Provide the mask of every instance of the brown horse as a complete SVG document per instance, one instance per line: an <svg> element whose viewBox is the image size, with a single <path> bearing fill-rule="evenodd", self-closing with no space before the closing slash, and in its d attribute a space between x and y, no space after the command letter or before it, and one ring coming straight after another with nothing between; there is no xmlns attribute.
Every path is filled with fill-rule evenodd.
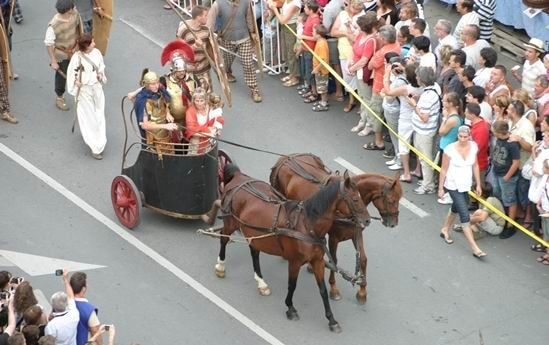
<svg viewBox="0 0 549 345"><path fill-rule="evenodd" d="M259 252L284 257L288 262L288 290L285 303L288 308L286 312L287 318L291 320L298 320L299 316L293 304L293 297L300 268L303 264L308 263L312 266L316 281L318 285L331 331L340 332L341 328L333 316L324 279L325 234L331 229L337 211L351 215L354 223L361 228L369 222L369 214L359 195L357 187L346 174L343 179L334 179L312 196L303 202L288 201L271 187L268 183L254 179L241 173L236 165L228 164L225 168L225 187L221 202L215 203L209 216L210 223L214 222L219 206L223 212L223 227L221 231L219 256L215 268L217 277L225 277L225 268L226 246L230 239L230 235L239 229L248 241L252 258L253 267L260 294L265 295L270 294L270 290L261 273L259 258Z"/></svg>
<svg viewBox="0 0 549 345"><path fill-rule="evenodd" d="M296 154L280 158L272 169L270 177L271 185L289 199L298 200L304 200L321 189L325 181L335 178L318 157L311 154ZM383 225L390 227L398 226L399 201L403 193L398 177L391 178L378 174L360 174L351 178L357 185L364 204L372 202L381 215ZM353 226L345 221L336 221L329 235L329 250L335 263L337 263L337 249L339 242L352 239L355 247L360 254L360 270L364 278L359 285L359 289L356 295L357 301L361 304L365 303L367 297L366 280L366 272L367 260L361 235L356 236ZM335 271L330 272L330 297L335 300L341 299L341 295L335 280Z"/></svg>

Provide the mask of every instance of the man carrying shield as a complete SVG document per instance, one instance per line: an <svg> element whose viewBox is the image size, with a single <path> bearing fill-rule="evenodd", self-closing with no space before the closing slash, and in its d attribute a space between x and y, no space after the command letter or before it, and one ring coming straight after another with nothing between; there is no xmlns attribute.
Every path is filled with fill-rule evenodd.
<svg viewBox="0 0 549 345"><path fill-rule="evenodd" d="M254 102L258 103L262 101L261 95L259 91L253 58L254 48L259 48L259 38L255 22L255 16L252 10L251 0L217 0L213 4L209 12L208 17L207 26L211 28L220 28L217 32L220 41L220 45L228 51L223 51L223 58L227 75L228 82L235 82L236 79L232 73L231 65L234 60L235 55L239 54L243 66L245 82L251 91L251 96Z"/></svg>
<svg viewBox="0 0 549 345"><path fill-rule="evenodd" d="M193 75L195 82L197 82L204 88L209 91L211 91L210 63L207 56L206 47L209 43L210 29L205 25L207 24L208 8L203 6L197 5L192 8L191 13L191 19L184 22L182 20L180 23L177 31L176 36L192 46L194 51L194 62L188 62L186 67L187 71Z"/></svg>

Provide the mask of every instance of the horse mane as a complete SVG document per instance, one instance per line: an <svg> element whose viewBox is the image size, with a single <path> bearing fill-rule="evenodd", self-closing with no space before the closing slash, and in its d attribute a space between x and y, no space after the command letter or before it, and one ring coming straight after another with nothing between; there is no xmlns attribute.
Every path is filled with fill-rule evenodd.
<svg viewBox="0 0 549 345"><path fill-rule="evenodd" d="M234 163L229 163L224 166L223 174L224 176L224 183L225 185L229 183L234 177L235 174L241 172L238 166Z"/></svg>
<svg viewBox="0 0 549 345"><path fill-rule="evenodd" d="M338 194L340 181L333 181L318 191L309 198L303 202L305 213L308 219L315 220L323 215L330 206L334 201Z"/></svg>

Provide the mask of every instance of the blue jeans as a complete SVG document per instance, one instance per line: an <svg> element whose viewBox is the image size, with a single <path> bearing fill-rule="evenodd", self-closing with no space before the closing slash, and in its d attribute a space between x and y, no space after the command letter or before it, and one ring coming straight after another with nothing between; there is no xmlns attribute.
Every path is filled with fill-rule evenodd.
<svg viewBox="0 0 549 345"><path fill-rule="evenodd" d="M518 203L524 208L528 206L530 202L528 197L528 193L530 185L530 180L525 179L519 172L519 174L517 184L517 195Z"/></svg>
<svg viewBox="0 0 549 345"><path fill-rule="evenodd" d="M503 176L494 176L493 192L494 196L501 200L504 206L507 207L517 204L517 186L519 177L517 175L512 177L506 183L503 179Z"/></svg>
<svg viewBox="0 0 549 345"><path fill-rule="evenodd" d="M467 192L460 192L456 190L447 190L453 202L451 208L451 213L458 214L460 219L460 223L464 226L469 224L470 220L470 216L468 208L469 197Z"/></svg>
<svg viewBox="0 0 549 345"><path fill-rule="evenodd" d="M306 51L301 54L300 61L300 73L303 79L303 83L307 85L312 85L313 81L312 76L312 62L313 58L312 54L308 51Z"/></svg>

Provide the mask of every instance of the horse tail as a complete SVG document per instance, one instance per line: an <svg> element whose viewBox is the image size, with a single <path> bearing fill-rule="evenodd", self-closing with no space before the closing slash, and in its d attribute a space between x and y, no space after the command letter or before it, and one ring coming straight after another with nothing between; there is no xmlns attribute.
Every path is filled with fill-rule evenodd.
<svg viewBox="0 0 549 345"><path fill-rule="evenodd" d="M233 179L235 174L240 172L240 170L238 166L234 163L229 163L224 166L224 184L226 185Z"/></svg>

